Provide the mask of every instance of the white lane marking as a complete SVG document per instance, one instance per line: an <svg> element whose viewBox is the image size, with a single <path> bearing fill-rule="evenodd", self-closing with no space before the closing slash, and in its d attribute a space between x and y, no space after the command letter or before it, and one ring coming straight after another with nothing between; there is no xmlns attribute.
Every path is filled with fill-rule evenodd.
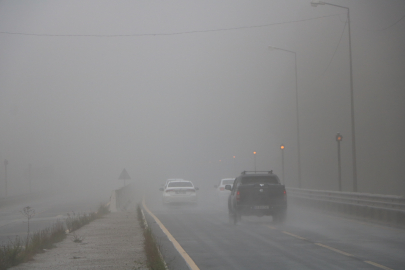
<svg viewBox="0 0 405 270"><path fill-rule="evenodd" d="M143 198L142 204L145 210L151 215L162 230L167 236L168 238L173 244L179 253L184 259L191 270L199 270L199 269L195 263L191 258L185 251L177 241L165 227L161 222L147 207L145 203L145 199Z"/></svg>
<svg viewBox="0 0 405 270"><path fill-rule="evenodd" d="M282 233L289 235L302 240L307 240L307 239L293 234L285 231L282 231Z"/></svg>
<svg viewBox="0 0 405 270"><path fill-rule="evenodd" d="M382 269L389 270L394 270L390 268L384 266L371 261L364 261L364 262L372 265Z"/></svg>
<svg viewBox="0 0 405 270"><path fill-rule="evenodd" d="M352 257L356 257L353 255L345 252L328 246L320 243L314 243L314 244L328 249L346 256ZM387 270L394 270L392 269L387 267L371 261L363 261L366 263L382 269ZM304 238L288 232L284 231L281 232L283 233L299 239L309 241L308 239ZM278 229L276 228L268 225L266 226L272 229Z"/></svg>
<svg viewBox="0 0 405 270"><path fill-rule="evenodd" d="M326 245L325 245L318 243L316 243L314 244L328 249L344 255L347 256L354 257L353 255L342 251L328 246Z"/></svg>

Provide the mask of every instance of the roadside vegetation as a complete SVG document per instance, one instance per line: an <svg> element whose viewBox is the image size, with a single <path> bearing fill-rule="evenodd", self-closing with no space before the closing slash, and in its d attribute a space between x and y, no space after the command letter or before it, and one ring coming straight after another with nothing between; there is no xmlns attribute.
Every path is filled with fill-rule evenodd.
<svg viewBox="0 0 405 270"><path fill-rule="evenodd" d="M22 212L27 218L28 222L27 229L27 237L16 236L14 239L10 239L6 244L0 246L0 270L4 270L24 262L31 260L35 254L43 252L44 250L53 248L55 243L59 242L66 238L67 233L72 232L109 212L108 208L104 205L100 205L97 212L93 212L88 214L68 214L68 218L66 218L64 222L58 221L48 228L32 233L30 233L29 224L30 220L35 216L35 210L29 207L25 207ZM77 237L73 239L83 239Z"/></svg>
<svg viewBox="0 0 405 270"><path fill-rule="evenodd" d="M159 246L157 242L152 233L151 229L145 225L143 214L139 205L138 204L137 210L138 220L143 230L144 240L144 248L147 259L147 267L151 270L167 270L166 265L163 259L159 250Z"/></svg>

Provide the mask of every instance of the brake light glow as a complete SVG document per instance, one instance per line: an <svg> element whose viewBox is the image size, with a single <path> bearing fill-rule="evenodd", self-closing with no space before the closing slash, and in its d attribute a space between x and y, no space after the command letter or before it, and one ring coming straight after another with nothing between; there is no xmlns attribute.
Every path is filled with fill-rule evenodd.
<svg viewBox="0 0 405 270"><path fill-rule="evenodd" d="M284 195L286 195L286 190L284 190Z"/></svg>
<svg viewBox="0 0 405 270"><path fill-rule="evenodd" d="M239 201L240 199L240 191L237 191L236 196L236 200Z"/></svg>

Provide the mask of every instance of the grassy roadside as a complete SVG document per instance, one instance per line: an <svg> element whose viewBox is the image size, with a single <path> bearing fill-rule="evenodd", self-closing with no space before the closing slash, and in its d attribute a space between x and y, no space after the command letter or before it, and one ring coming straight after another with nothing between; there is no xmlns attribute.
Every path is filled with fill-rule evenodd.
<svg viewBox="0 0 405 270"><path fill-rule="evenodd" d="M35 254L43 252L43 250L53 248L55 243L59 242L66 238L66 232L72 232L109 212L108 208L104 205L100 205L97 212L93 212L88 214L68 214L68 218L66 218L64 222L58 221L50 227L30 234L29 233L27 238L19 236L17 236L4 245L0 246L0 270L4 270L30 260L34 257Z"/></svg>
<svg viewBox="0 0 405 270"><path fill-rule="evenodd" d="M137 214L139 223L143 230L144 240L144 248L147 259L147 267L151 270L166 270L166 266L164 261L161 255L159 250L159 246L154 237L150 228L146 226L145 226L143 214L139 205L138 204L137 210Z"/></svg>

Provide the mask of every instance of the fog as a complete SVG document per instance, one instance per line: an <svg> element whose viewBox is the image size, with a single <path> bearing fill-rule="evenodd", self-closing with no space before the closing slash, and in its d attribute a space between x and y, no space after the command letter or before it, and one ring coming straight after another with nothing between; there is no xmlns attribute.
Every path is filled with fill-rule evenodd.
<svg viewBox="0 0 405 270"><path fill-rule="evenodd" d="M310 1L164 1L150 2L128 1L16 1L0 1L0 196L5 196L5 158L9 161L7 168L8 195L24 194L31 190L71 191L88 190L105 194L124 185L118 177L125 167L134 183L147 183L150 189L157 189L167 178L181 178L193 181L201 190L212 188L221 178L234 177L244 170L271 170L281 176L282 164L280 145L285 144L285 184L289 187L298 187L297 128L295 83L297 79L302 188L338 190L338 176L336 132L341 132L342 186L344 191L353 191L353 180L350 99L349 39L346 10L331 6L311 7ZM354 1L332 0L328 2L350 8L358 184L359 192L405 195L405 182L403 167L405 160L405 1L358 0ZM279 50L270 50L269 45L297 53L297 78L295 74L294 54Z"/></svg>

